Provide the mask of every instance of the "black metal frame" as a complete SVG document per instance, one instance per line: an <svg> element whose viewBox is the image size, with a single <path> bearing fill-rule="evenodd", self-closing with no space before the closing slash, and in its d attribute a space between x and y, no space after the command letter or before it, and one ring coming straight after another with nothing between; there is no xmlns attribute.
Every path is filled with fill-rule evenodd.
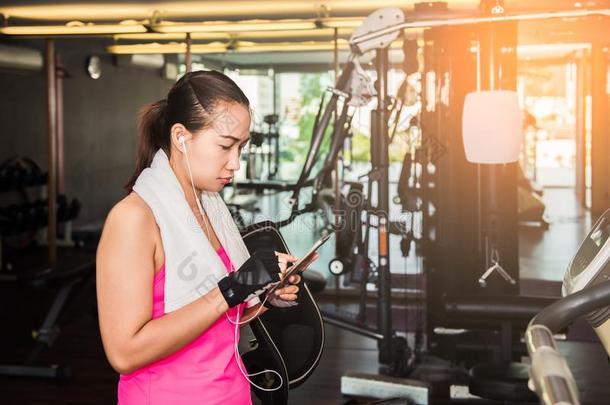
<svg viewBox="0 0 610 405"><path fill-rule="evenodd" d="M424 270L427 280L427 335L433 337L435 328L446 322L443 306L446 296L493 297L516 297L519 291L517 197L516 163L495 167L483 167L467 161L463 147L461 114L466 93L477 90L477 78L484 89L491 88L490 83L496 83L495 88L514 89L516 85L516 53L500 54L502 48L515 47L516 35L512 22L506 23L433 28L424 33L425 44L424 55L425 74L434 73L436 81L423 80L423 94L446 94L446 98L433 100L425 99L422 115L423 144L429 162L435 166L434 172L424 171L422 193L424 212ZM502 265L517 282L514 286L498 278L490 279L485 289L477 281L486 268L487 242L494 238L502 259ZM479 54L469 51L474 41L480 41L481 46ZM434 151L442 147L442 155L434 157ZM494 43L490 42L492 29L496 33ZM428 88L431 83L435 88Z"/></svg>

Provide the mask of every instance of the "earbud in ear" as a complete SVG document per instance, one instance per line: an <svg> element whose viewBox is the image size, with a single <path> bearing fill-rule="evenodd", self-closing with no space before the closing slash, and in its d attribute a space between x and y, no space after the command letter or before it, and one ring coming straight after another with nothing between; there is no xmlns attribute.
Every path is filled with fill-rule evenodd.
<svg viewBox="0 0 610 405"><path fill-rule="evenodd" d="M178 138L178 142L183 145L184 145L185 141L185 137L182 135L181 134Z"/></svg>

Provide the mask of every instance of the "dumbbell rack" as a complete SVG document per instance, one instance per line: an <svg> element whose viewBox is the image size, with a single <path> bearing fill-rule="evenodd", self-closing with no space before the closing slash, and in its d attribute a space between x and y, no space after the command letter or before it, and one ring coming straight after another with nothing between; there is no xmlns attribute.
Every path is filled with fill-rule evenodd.
<svg viewBox="0 0 610 405"><path fill-rule="evenodd" d="M14 158L10 162L18 162L18 169L5 165L0 170L0 193L19 192L26 193L27 188L39 187L39 199L20 205L14 205L14 215L23 214L26 209L24 204L30 204L29 214L34 215L34 204L46 202L47 196L47 173L43 173L38 166L29 158ZM62 238L57 241L57 246L68 247L74 247L75 243L72 237L72 220L77 216L80 209L80 202L74 199L70 203L64 195L59 195L57 206L58 223L62 223ZM29 223L21 232L35 232L33 239L38 246L45 246L47 242L47 224L40 226L34 223ZM5 238L0 233L0 272L4 270L9 271L13 270L11 263L6 263L5 250ZM47 213L36 219L28 219L32 222L41 221L46 222ZM8 234L13 236L19 233L17 229L8 230ZM10 220L12 213L5 211L4 216Z"/></svg>
<svg viewBox="0 0 610 405"><path fill-rule="evenodd" d="M60 222L61 216L58 211L58 224L62 225L62 238L56 240L57 246L64 247L72 247L77 246L72 236L72 220L70 219ZM47 245L47 227L45 226L38 230L36 238L38 245L43 246ZM40 198L45 201L47 200L47 195L46 188L41 188ZM62 195L58 195L58 199L66 197ZM76 200L72 200L71 207L73 205Z"/></svg>
<svg viewBox="0 0 610 405"><path fill-rule="evenodd" d="M0 193L18 192L21 191L25 192L26 187L44 186L47 182L48 173L43 173L35 162L28 158L20 158L12 158L4 162L0 170ZM4 246L4 236L0 231L0 271L5 270ZM6 270L11 270L10 266Z"/></svg>
<svg viewBox="0 0 610 405"><path fill-rule="evenodd" d="M40 326L31 331L34 347L20 364L0 364L0 376L48 378L57 381L67 381L71 375L70 366L58 365L45 366L36 364L41 353L53 345L60 333L59 320L68 303L69 298L77 293L77 289L86 284L95 274L95 255L82 249L78 249L72 239L72 220L77 217L80 210L80 202L74 198L71 202L62 194L57 197L56 211L57 223L61 224L62 238L56 242L61 248L58 252L57 261L49 263L43 248L47 245L48 213L47 176L30 158L14 158L0 165L0 196L7 196L9 192L21 193L21 201L6 207L0 207L0 228L3 232L0 236L0 281L11 281L28 289L53 291L54 297ZM22 247L19 243L14 250L24 249L23 254L15 254L10 263L3 257L3 245L8 237L22 238L25 242ZM38 195L38 199L31 201L28 192L31 188L37 191L31 193Z"/></svg>

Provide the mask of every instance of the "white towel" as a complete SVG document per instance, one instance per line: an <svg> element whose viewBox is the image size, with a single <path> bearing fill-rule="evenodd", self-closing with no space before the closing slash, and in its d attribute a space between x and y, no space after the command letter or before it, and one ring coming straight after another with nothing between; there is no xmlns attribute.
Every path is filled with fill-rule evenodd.
<svg viewBox="0 0 610 405"><path fill-rule="evenodd" d="M137 179L133 189L147 204L151 209L159 227L165 255L165 278L164 301L165 314L174 311L192 302L217 286L218 281L226 275L227 271L221 260L202 230L188 204L183 191L169 163L168 157L160 148L156 153L150 167L143 170ZM227 253L236 270L249 258L249 254L230 213L219 193L203 191L200 198L202 205L221 244ZM248 302L248 308L261 301L255 298Z"/></svg>

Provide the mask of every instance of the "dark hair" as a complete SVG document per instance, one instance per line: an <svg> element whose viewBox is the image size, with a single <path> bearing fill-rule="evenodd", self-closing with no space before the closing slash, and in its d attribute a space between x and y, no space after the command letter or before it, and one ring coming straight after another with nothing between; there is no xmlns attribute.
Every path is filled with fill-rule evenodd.
<svg viewBox="0 0 610 405"><path fill-rule="evenodd" d="M138 125L139 138L135 170L130 180L124 187L127 193L131 192L136 181L141 172L151 164L155 154L159 148L163 149L169 158L171 154L170 128L178 122L191 132L199 131L210 125L215 115L215 108L219 102L237 103L249 108L249 100L235 82L227 76L217 71L197 71L187 73L174 84L168 93L167 98L144 106L139 110Z"/></svg>

